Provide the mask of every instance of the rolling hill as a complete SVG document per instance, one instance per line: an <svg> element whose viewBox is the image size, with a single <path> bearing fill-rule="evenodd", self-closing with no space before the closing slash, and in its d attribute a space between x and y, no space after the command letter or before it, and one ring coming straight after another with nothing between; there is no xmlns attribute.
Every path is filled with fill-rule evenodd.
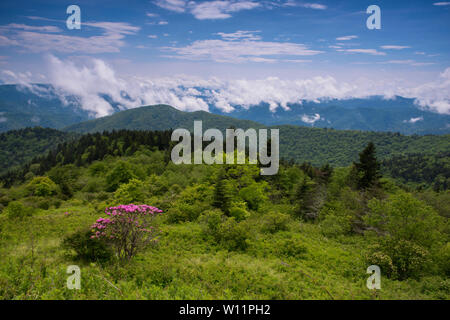
<svg viewBox="0 0 450 320"><path fill-rule="evenodd" d="M203 111L189 112L184 112L167 105L155 105L136 108L118 112L110 116L87 121L82 123L75 124L65 128L64 130L82 133L87 133L109 131L121 129L136 130L163 130L181 128L192 130L193 126L195 120L202 120L204 128L215 128L222 130L232 127L247 129L248 128L262 128L263 125L254 121L237 119L227 116L217 115Z"/></svg>
<svg viewBox="0 0 450 320"><path fill-rule="evenodd" d="M311 128L302 126L284 125L268 127L254 121L242 120L201 111L195 112L184 112L167 105L159 105L155 106L149 106L118 112L113 115L70 126L64 130L79 133L90 133L123 129L132 130L164 130L180 128L193 129L194 120L202 120L204 132L207 128L215 128L222 130L231 127L246 129L251 128L280 128L280 144L281 156L286 159L292 159L298 162L310 162L314 165L321 165L327 162L334 166L346 166L356 159L359 153L369 141L374 142L380 159L387 159L394 155L414 153L433 154L450 150L450 135L444 135L437 136L431 135L420 136L418 135L406 136L398 133L327 129L323 128Z"/></svg>

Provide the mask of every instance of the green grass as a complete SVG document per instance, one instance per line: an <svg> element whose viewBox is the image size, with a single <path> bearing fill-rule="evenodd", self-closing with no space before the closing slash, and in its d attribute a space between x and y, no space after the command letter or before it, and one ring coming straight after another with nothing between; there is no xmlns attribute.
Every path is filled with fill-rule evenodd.
<svg viewBox="0 0 450 320"><path fill-rule="evenodd" d="M104 265L74 261L60 245L63 237L83 226L88 226L102 214L89 205L75 206L68 202L58 209L41 210L32 217L20 222L2 217L2 226L0 278L0 294L3 299L295 299L425 299L447 298L438 287L444 285L441 278L430 277L425 281L392 281L382 276L382 289L375 294L366 288L365 283L368 276L362 255L369 241L363 237L345 236L334 239L328 239L322 235L318 225L296 221L290 225L289 230L268 235L259 233L256 224L246 251L229 252L203 238L200 224L195 222L173 225L162 223L161 228L163 232L159 245L138 255L128 264L109 263ZM306 251L301 257L289 257L277 253L276 247L288 238L305 246ZM66 289L66 267L73 264L81 266L81 291Z"/></svg>

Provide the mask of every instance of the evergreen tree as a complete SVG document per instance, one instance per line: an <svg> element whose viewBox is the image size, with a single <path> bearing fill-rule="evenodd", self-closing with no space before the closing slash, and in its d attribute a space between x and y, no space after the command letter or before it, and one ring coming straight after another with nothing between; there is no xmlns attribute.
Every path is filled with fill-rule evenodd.
<svg viewBox="0 0 450 320"><path fill-rule="evenodd" d="M214 191L213 206L220 209L225 213L227 214L229 211L231 203L232 197L226 178L225 171L221 170L217 178L217 181L215 185Z"/></svg>
<svg viewBox="0 0 450 320"><path fill-rule="evenodd" d="M359 162L354 164L357 174L357 185L358 189L366 189L373 186L377 186L380 176L380 165L376 158L376 153L375 146L371 141L367 146L359 155Z"/></svg>

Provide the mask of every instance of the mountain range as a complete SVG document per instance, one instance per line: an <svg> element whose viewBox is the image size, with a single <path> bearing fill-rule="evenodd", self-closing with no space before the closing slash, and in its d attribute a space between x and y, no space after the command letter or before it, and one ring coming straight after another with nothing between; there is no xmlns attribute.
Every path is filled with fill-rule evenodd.
<svg viewBox="0 0 450 320"><path fill-rule="evenodd" d="M288 109L279 107L274 110L270 109L269 103L262 103L253 107L233 106L235 110L227 114L213 105L209 105L209 114L218 115L253 121L265 125L295 125L311 127L330 128L342 130L358 130L384 132L399 132L403 134L450 134L450 115L440 114L418 107L412 99L395 96L391 99L375 96L362 99L332 99L317 101L304 101L300 104L287 104ZM27 127L37 126L60 129L74 125L94 118L92 114L80 107L80 102L77 97L63 92L48 84L36 84L31 86L17 85L0 85L0 132ZM107 96L100 96L111 105L114 112L120 112L123 108ZM185 115L186 120L185 127L193 118L200 119L205 116L206 112L196 112L191 115ZM136 118L135 129L140 129L149 125L142 123ZM258 127L255 123L247 122L240 122L241 126L249 125ZM82 124L75 131L83 131L87 124ZM158 122L153 122L152 126L158 129ZM176 127L181 126L182 122L172 124ZM120 115L124 119L127 114Z"/></svg>

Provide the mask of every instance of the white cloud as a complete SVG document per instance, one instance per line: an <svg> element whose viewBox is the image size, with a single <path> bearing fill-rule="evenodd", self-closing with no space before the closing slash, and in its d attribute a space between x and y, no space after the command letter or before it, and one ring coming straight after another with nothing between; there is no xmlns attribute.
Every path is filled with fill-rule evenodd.
<svg viewBox="0 0 450 320"><path fill-rule="evenodd" d="M301 3L293 0L289 0L282 4L282 6L291 7L302 7L306 8L319 10L323 10L327 9L327 6L322 4L316 3Z"/></svg>
<svg viewBox="0 0 450 320"><path fill-rule="evenodd" d="M320 4L316 3L306 3L304 4L300 4L300 6L307 8L319 10L323 10L327 9L327 6L325 5Z"/></svg>
<svg viewBox="0 0 450 320"><path fill-rule="evenodd" d="M254 40L260 38L249 31L240 31L230 34L220 33L220 35L228 41L220 40L198 40L184 47L164 47L160 49L175 53L172 55L168 55L168 57L191 60L212 60L216 62L239 63L251 61L254 62L274 62L277 60L270 56L311 56L323 53L322 51L313 50L302 44L283 42L269 42Z"/></svg>
<svg viewBox="0 0 450 320"><path fill-rule="evenodd" d="M413 118L412 118L409 120L404 120L403 123L411 123L413 124L419 121L423 121L425 119L422 116L421 117Z"/></svg>
<svg viewBox="0 0 450 320"><path fill-rule="evenodd" d="M436 64L433 62L418 62L414 60L408 59L406 60L391 60L383 62L381 62L379 63L386 64L395 64L417 66L427 66Z"/></svg>
<svg viewBox="0 0 450 320"><path fill-rule="evenodd" d="M121 22L85 22L81 25L102 30L101 35L86 37L75 36L59 34L51 26L37 27L24 25L12 24L4 26L0 26L0 46L16 46L24 48L32 52L50 52L54 51L70 53L75 52L81 52L91 54L95 53L114 52L119 52L121 47L126 44L123 40L125 36L134 34L140 30L140 28ZM42 18L35 17L37 20Z"/></svg>
<svg viewBox="0 0 450 320"><path fill-rule="evenodd" d="M135 108L143 105L168 104L180 110L188 111L203 110L208 111L209 104L229 113L237 106L247 108L267 102L272 112L278 108L289 109L289 104L300 103L306 100L311 101L319 101L323 99L336 99L363 98L375 95L390 97L397 95L416 99L418 107L450 115L450 68L446 69L437 80L414 87L403 87L405 81L389 79L377 80L356 78L351 82L339 81L330 76L322 76L293 80L285 80L274 77L256 80L239 79L225 80L214 78L204 79L185 76L158 78L128 77L118 76L110 65L99 59L84 58L76 63L71 60L63 60L51 55L47 58L49 68L48 81L53 84L62 101L69 95L77 97L81 107L96 116L103 116L114 112L111 106L102 96L107 95L124 109ZM0 74L3 79L8 78L12 81L25 81L31 78L32 73L22 73L5 70ZM307 121L316 121L317 115L308 115Z"/></svg>
<svg viewBox="0 0 450 320"><path fill-rule="evenodd" d="M53 26L33 26L22 24L20 24L12 23L4 26L0 26L0 29L7 29L5 30L14 29L18 29L30 31L46 32L51 33L57 33L62 31L59 27Z"/></svg>
<svg viewBox="0 0 450 320"><path fill-rule="evenodd" d="M428 109L444 114L450 114L450 68L448 68L443 72L441 73L439 79L433 82L426 83L415 88L405 89L404 96L417 98L417 104L423 108Z"/></svg>
<svg viewBox="0 0 450 320"><path fill-rule="evenodd" d="M196 1L174 0L157 0L155 4L165 9L179 13L189 12L197 19L201 20L212 19L226 19L231 17L233 13L245 10L250 10L261 6L260 3L253 1L224 0L210 1Z"/></svg>
<svg viewBox="0 0 450 320"><path fill-rule="evenodd" d="M382 49L391 50L400 50L408 48L412 48L409 46L392 45L385 45L381 46Z"/></svg>
<svg viewBox="0 0 450 320"><path fill-rule="evenodd" d="M155 39L159 37L156 35L150 34L152 35L148 35L148 38Z"/></svg>
<svg viewBox="0 0 450 320"><path fill-rule="evenodd" d="M347 41L358 38L358 36L354 35L350 35L348 36L344 36L336 38L337 41Z"/></svg>
<svg viewBox="0 0 450 320"><path fill-rule="evenodd" d="M2 116L0 116L0 123L6 122L7 120L7 118Z"/></svg>
<svg viewBox="0 0 450 320"><path fill-rule="evenodd" d="M256 33L260 33L260 31L244 31L240 30L233 33L226 33L220 32L216 34L220 36L225 40L229 41L245 39L246 40L261 40L261 36L254 34Z"/></svg>
<svg viewBox="0 0 450 320"><path fill-rule="evenodd" d="M432 4L435 6L446 6L450 5L450 2L437 2Z"/></svg>
<svg viewBox="0 0 450 320"><path fill-rule="evenodd" d="M160 7L168 10L173 11L180 13L184 12L187 1L183 0L158 0L154 3L159 6L161 6Z"/></svg>
<svg viewBox="0 0 450 320"><path fill-rule="evenodd" d="M319 120L321 120L321 115L316 113L315 115L309 115L311 116L304 114L301 118L301 120L306 123L310 124L314 125L313 124Z"/></svg>
<svg viewBox="0 0 450 320"><path fill-rule="evenodd" d="M378 55L382 56L386 55L386 53L378 51L375 49L337 49L336 51L342 52L355 53L363 53L373 55Z"/></svg>

